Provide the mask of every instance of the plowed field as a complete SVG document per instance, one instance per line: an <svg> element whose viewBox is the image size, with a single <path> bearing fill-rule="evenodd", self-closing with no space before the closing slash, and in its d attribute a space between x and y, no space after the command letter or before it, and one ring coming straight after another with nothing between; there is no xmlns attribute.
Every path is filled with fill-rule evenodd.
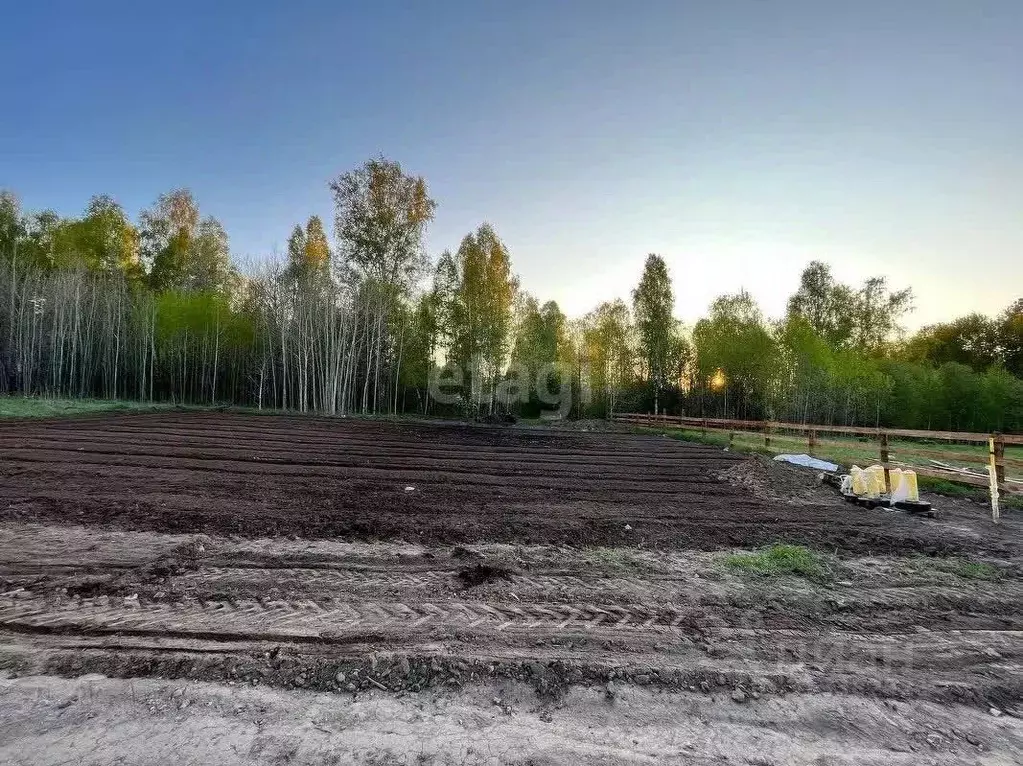
<svg viewBox="0 0 1023 766"><path fill-rule="evenodd" d="M920 763L920 752L935 762L1017 762L1023 755L1019 718L1023 704L1023 586L1018 513L993 526L980 508L948 504L934 520L848 506L801 472L666 438L628 434L199 413L0 423L0 666L17 677L0 688L0 722L0 762L138 761L130 744L113 740L97 750L67 747L67 729L88 730L90 718L77 714L86 686L110 698L98 717L142 715L164 737L172 715L181 738L213 725L182 700L217 700L223 685L253 687L280 717L271 744L253 737L197 750L210 762L347 763L593 763L832 762ZM803 545L822 557L827 572L820 577L758 577L728 567L727 556L775 542ZM371 742L365 704L391 705L393 718L404 720L409 706L459 705L456 734L440 740L410 724L389 745ZM322 724L281 748L297 724L281 712L310 704L312 691L331 695L327 706L351 725ZM525 746L510 721L518 714L541 729ZM673 729L663 706L669 702L686 720ZM118 687L121 678L143 685L143 698ZM607 737L583 734L595 714ZM781 733L761 758L749 749ZM174 747L153 762L176 763ZM465 737L491 743L471 749Z"/></svg>

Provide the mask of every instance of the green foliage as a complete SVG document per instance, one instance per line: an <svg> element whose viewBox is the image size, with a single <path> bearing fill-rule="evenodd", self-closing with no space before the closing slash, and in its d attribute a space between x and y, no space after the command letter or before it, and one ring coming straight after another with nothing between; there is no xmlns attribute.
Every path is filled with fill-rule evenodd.
<svg viewBox="0 0 1023 766"><path fill-rule="evenodd" d="M788 316L803 318L814 332L834 349L854 348L861 352L873 354L881 351L891 336L899 330L899 321L912 305L912 294L909 288L892 293L888 288L885 277L870 277L858 290L834 281L829 265L814 260L802 273L799 287L788 303Z"/></svg>
<svg viewBox="0 0 1023 766"><path fill-rule="evenodd" d="M604 302L583 318L581 330L581 354L589 371L589 387L594 396L594 409L597 414L607 417L615 414L621 394L636 381L636 354L633 336L635 332L628 307L621 299L611 302Z"/></svg>
<svg viewBox="0 0 1023 766"><path fill-rule="evenodd" d="M149 268L149 284L157 292L167 290L227 293L235 279L231 265L227 234L220 223L213 217L201 218L198 206L188 189L180 189L160 196L153 208L142 213L140 231L143 261Z"/></svg>
<svg viewBox="0 0 1023 766"><path fill-rule="evenodd" d="M698 322L692 334L697 361L696 387L707 391L712 400L721 402L723 410L734 413L743 418L757 418L770 410L769 396L775 385L779 368L778 361L779 349L755 301L747 292L721 296L712 303L709 317Z"/></svg>
<svg viewBox="0 0 1023 766"><path fill-rule="evenodd" d="M641 354L647 378L653 384L655 402L667 380L668 373L672 366L670 356L673 347L672 338L676 323L672 315L674 308L673 288L666 264L659 255L650 254L647 258L639 285L632 291L633 307Z"/></svg>
<svg viewBox="0 0 1023 766"><path fill-rule="evenodd" d="M519 307L509 373L525 378L517 382L529 392L528 402L520 412L527 417L535 417L541 408L541 394L560 391L568 350L567 321L556 302L550 301L540 307L532 296L523 295Z"/></svg>
<svg viewBox="0 0 1023 766"><path fill-rule="evenodd" d="M349 407L358 390L361 410L431 408L426 385L439 363L449 360L469 375L462 392L495 402L497 386L523 369L532 389L537 372L548 367L547 389L570 386L575 416L605 416L628 410L822 423L972 431L1023 432L1023 297L992 318L974 314L925 328L901 343L901 321L912 304L910 290L891 290L883 277L871 277L857 287L836 282L828 265L816 260L805 268L783 319L769 322L748 292L717 297L689 335L674 317L674 288L663 257L649 255L629 305L621 300L603 303L577 321L566 318L557 305L519 295L507 248L488 224L465 237L456 253L445 252L436 263L432 287L419 294L425 264L424 235L436 207L422 178L406 174L398 163L379 157L341 175L330 184L335 204L336 260L322 222L316 215L294 228L288 240L287 261L243 278L231 266L227 232L183 188L165 193L133 223L113 198L94 196L79 217L63 217L51 211L24 212L14 194L0 190L0 391L255 402L271 395L276 406ZM539 407L534 391L526 415Z"/></svg>
<svg viewBox="0 0 1023 766"><path fill-rule="evenodd" d="M925 491L949 497L968 499L986 506L990 503L989 489L983 487L956 483L942 478L918 476L918 486L921 491ZM1000 507L1004 509L1018 509L1023 510L1023 495L1017 494L1001 495L1000 502ZM964 446L958 445L955 450L961 451ZM979 453L986 454L985 446ZM1008 474L1013 475L1012 468Z"/></svg>
<svg viewBox="0 0 1023 766"><path fill-rule="evenodd" d="M986 581L995 581L1005 578L1005 572L1000 568L985 562L978 562L962 557L922 557L914 561L917 569L925 571L934 571L954 575L962 579Z"/></svg>
<svg viewBox="0 0 1023 766"><path fill-rule="evenodd" d="M1023 377L1023 298L1019 298L1000 315L997 321L997 341L1001 361L1007 371L1018 377Z"/></svg>
<svg viewBox="0 0 1023 766"><path fill-rule="evenodd" d="M25 237L24 225L19 200L13 193L7 190L0 189L0 259L13 259L16 254L18 243Z"/></svg>
<svg viewBox="0 0 1023 766"><path fill-rule="evenodd" d="M85 399L70 399L0 395L0 418L31 418L64 417L114 411L152 411L160 409L166 409L166 405L154 405L122 400Z"/></svg>
<svg viewBox="0 0 1023 766"><path fill-rule="evenodd" d="M287 273L290 278L298 280L306 280L319 277L325 277L330 264L331 252L321 219L314 215L309 218L304 229L300 226L295 226L288 240L287 253L288 258Z"/></svg>
<svg viewBox="0 0 1023 766"><path fill-rule="evenodd" d="M465 235L455 257L445 254L438 268L434 291L440 304L440 316L444 319L447 360L469 374L466 393L474 392L483 401L488 393L492 405L497 380L504 370L511 348L512 310L519 282L511 273L510 257L507 248L489 224L483 224L476 232Z"/></svg>
<svg viewBox="0 0 1023 766"><path fill-rule="evenodd" d="M754 553L733 554L726 557L724 561L725 566L733 570L764 577L791 576L803 577L812 581L825 581L831 578L831 572L822 556L802 546L782 544L776 544Z"/></svg>
<svg viewBox="0 0 1023 766"><path fill-rule="evenodd" d="M399 163L380 158L369 160L358 168L338 176L330 185L335 200L335 230L345 261L364 278L376 281L403 295L409 291L418 279L424 265L423 242L426 227L433 217L436 204L429 196L424 178L406 175Z"/></svg>

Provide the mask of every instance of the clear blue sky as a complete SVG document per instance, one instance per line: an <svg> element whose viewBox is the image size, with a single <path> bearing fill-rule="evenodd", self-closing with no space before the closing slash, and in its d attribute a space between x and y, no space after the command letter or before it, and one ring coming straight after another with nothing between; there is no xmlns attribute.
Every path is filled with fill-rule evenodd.
<svg viewBox="0 0 1023 766"><path fill-rule="evenodd" d="M0 124L0 186L16 190L26 208L77 213L94 193L110 193L134 216L165 190L187 185L207 212L224 221L237 257L260 257L283 245L291 227L314 212L331 221L328 178L380 152L425 176L440 206L428 239L431 255L456 246L463 234L488 219L507 242L525 288L577 315L604 299L629 296L647 252L664 254L675 277L679 316L692 322L718 293L749 288L771 315L780 313L803 265L814 257L832 262L839 277L855 281L877 272L918 292L913 326L971 310L995 312L1023 292L1023 2L1019 0L900 0L849 2L806 0L459 2L448 0L393 2L52 2L37 0L5 6L0 34L0 70L5 73Z"/></svg>

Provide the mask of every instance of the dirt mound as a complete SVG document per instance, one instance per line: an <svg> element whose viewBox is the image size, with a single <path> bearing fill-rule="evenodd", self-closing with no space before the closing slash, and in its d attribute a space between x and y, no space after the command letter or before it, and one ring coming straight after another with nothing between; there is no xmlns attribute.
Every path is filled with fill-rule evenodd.
<svg viewBox="0 0 1023 766"><path fill-rule="evenodd" d="M483 584L501 580L510 580L514 572L508 568L486 564L477 564L459 570L457 576L467 589Z"/></svg>
<svg viewBox="0 0 1023 766"><path fill-rule="evenodd" d="M819 471L786 464L760 455L754 455L717 473L718 478L737 488L741 488L755 495L796 504L819 502L830 502L834 500L833 494L821 486L819 479Z"/></svg>

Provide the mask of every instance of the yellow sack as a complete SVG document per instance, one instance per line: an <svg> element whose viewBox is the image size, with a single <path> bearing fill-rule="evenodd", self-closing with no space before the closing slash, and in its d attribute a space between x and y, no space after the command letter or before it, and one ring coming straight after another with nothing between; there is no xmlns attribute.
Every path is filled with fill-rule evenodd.
<svg viewBox="0 0 1023 766"><path fill-rule="evenodd" d="M874 465L866 468L868 493L867 496L871 498L876 498L883 494L887 494L887 490L884 473L884 467L880 465Z"/></svg>
<svg viewBox="0 0 1023 766"><path fill-rule="evenodd" d="M917 483L917 477L914 471L906 469L899 472L899 482L895 481L894 470L892 473L892 500L896 502L906 501L919 502L919 495Z"/></svg>
<svg viewBox="0 0 1023 766"><path fill-rule="evenodd" d="M864 470L855 465L850 468L850 475L852 479L852 493L858 497L866 496L868 492L867 475Z"/></svg>

